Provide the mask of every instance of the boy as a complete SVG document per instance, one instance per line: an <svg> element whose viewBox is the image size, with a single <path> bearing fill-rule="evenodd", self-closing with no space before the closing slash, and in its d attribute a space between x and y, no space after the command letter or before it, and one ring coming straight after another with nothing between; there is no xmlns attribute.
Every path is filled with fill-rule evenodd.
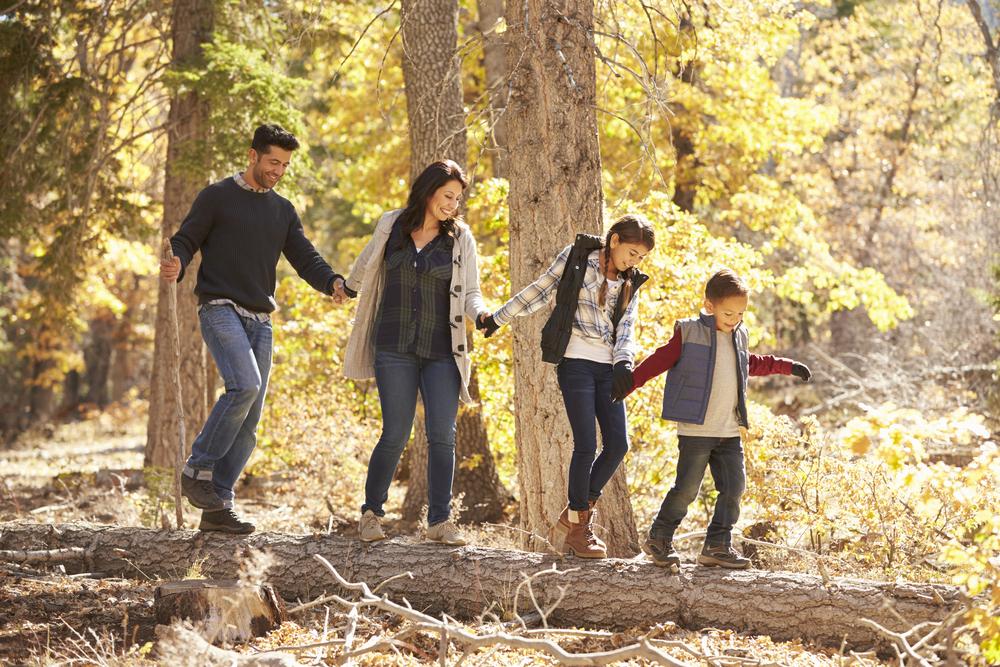
<svg viewBox="0 0 1000 667"><path fill-rule="evenodd" d="M806 365L787 359L748 353L748 333L742 322L748 303L749 289L745 281L730 269L723 269L712 276L706 285L704 309L700 316L679 321L668 344L659 348L634 370L634 390L668 369L661 418L678 422L679 453L675 483L663 501L643 548L657 566L679 568L680 558L672 546L673 535L698 493L707 466L710 470L718 493L717 502L702 551L697 560L701 565L745 569L751 562L731 548L731 531L740 514L740 499L745 487L745 473L740 429L747 427L746 388L748 375L792 374L807 382L812 374Z"/></svg>

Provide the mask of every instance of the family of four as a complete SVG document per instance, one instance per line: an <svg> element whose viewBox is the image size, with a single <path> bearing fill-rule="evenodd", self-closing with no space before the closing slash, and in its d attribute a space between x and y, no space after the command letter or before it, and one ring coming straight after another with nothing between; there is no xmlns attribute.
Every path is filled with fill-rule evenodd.
<svg viewBox="0 0 1000 667"><path fill-rule="evenodd" d="M707 282L702 313L678 322L671 340L634 368L639 291L648 278L636 268L654 247L654 227L640 215L627 215L614 222L604 238L582 234L560 252L541 276L492 313L485 305L480 292L476 240L458 215L467 180L458 164L448 160L431 163L412 184L405 208L383 214L348 278L335 272L307 238L293 205L274 191L299 144L294 136L276 125L261 125L253 136L246 170L204 188L171 241L174 257L161 263L161 278L180 282L195 253L202 252L196 285L202 334L226 386L197 437L182 473L182 492L191 504L203 510L199 530L247 534L255 528L234 511L235 485L254 447L271 364L275 269L282 253L305 281L340 304L356 298L356 313L343 366L347 378L375 378L382 410L382 433L370 456L359 529L361 541L372 542L386 538L381 523L388 490L413 426L418 392L423 402L428 446L428 539L452 546L466 543L450 516L458 401L469 402L470 361L465 321L470 320L487 338L514 318L539 310L555 297L555 306L542 330L542 359L554 365L575 444L568 472L567 504L554 524L550 541L560 550L584 558L606 558L606 547L592 529L596 503L630 447L624 397L656 376L668 370L661 417L678 422L679 453L676 480L663 501L643 548L657 566L677 566L681 561L672 546L673 535L696 496L708 467L719 495L698 563L738 569L750 563L731 547L731 531L739 516L745 476L740 429L747 426L746 392L749 375L793 374L807 381L811 373L805 365L786 359L750 353L743 318L750 294L745 281L729 269L719 271Z"/></svg>

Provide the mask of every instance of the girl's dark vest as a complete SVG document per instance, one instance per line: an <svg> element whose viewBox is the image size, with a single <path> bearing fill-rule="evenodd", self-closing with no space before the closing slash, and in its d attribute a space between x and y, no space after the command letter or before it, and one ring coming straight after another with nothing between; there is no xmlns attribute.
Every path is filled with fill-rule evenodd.
<svg viewBox="0 0 1000 667"><path fill-rule="evenodd" d="M557 290L555 307L543 329L541 339L542 358L544 362L557 364L562 361L572 333L572 327L579 302L579 293L583 283L590 253L603 247L604 243L600 237L586 234L578 234L566 262ZM648 276L633 268L623 274L624 280L631 282L631 299L635 299L642 284L648 280ZM618 299L611 317L614 331L622 318L628 303L623 299Z"/></svg>

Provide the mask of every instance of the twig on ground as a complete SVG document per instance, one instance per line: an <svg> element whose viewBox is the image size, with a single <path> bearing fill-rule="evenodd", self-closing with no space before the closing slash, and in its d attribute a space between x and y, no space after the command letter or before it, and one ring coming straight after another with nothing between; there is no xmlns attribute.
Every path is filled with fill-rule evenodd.
<svg viewBox="0 0 1000 667"><path fill-rule="evenodd" d="M81 546L61 549L43 550L0 550L0 561L20 563L57 563L81 559L86 556L85 550Z"/></svg>

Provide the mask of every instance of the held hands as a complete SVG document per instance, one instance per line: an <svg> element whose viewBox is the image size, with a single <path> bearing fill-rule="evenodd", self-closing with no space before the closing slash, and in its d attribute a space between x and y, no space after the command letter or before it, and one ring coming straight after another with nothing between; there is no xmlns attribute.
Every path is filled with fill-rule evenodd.
<svg viewBox="0 0 1000 667"><path fill-rule="evenodd" d="M809 381L811 377L811 371L805 364L798 362L793 362L792 366L791 373L805 382Z"/></svg>
<svg viewBox="0 0 1000 667"><path fill-rule="evenodd" d="M160 264L160 278L167 282L176 282L181 270L181 259L175 256L173 256L168 259L162 258Z"/></svg>
<svg viewBox="0 0 1000 667"><path fill-rule="evenodd" d="M613 366L613 373L611 397L613 402L617 402L621 401L633 390L634 382L631 363L627 361L620 361Z"/></svg>
<svg viewBox="0 0 1000 667"><path fill-rule="evenodd" d="M481 331L482 331L485 338L491 337L499 328L492 314L481 314L476 321L476 328Z"/></svg>
<svg viewBox="0 0 1000 667"><path fill-rule="evenodd" d="M338 305L342 305L344 303L350 298L345 290L345 283L344 279L338 276L333 283L333 291L331 295L333 302Z"/></svg>

